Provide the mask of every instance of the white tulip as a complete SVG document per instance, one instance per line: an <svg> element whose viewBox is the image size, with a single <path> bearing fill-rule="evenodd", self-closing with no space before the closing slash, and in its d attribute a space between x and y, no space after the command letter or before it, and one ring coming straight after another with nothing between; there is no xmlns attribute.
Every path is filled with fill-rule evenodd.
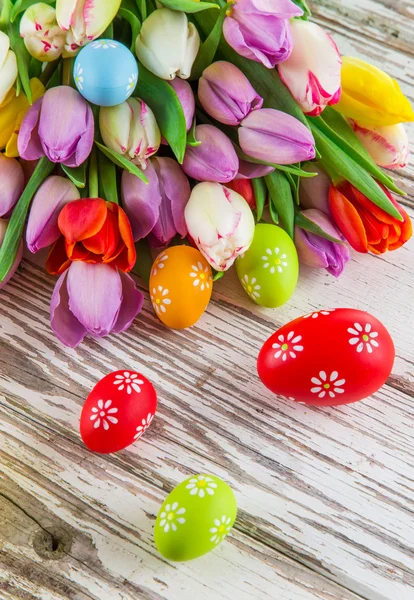
<svg viewBox="0 0 414 600"><path fill-rule="evenodd" d="M245 199L238 193L218 183L202 182L194 187L185 209L185 219L188 231L200 251L213 268L219 271L224 271L231 267L237 257L247 251L251 244L254 236L255 224L252 212Z"/></svg>
<svg viewBox="0 0 414 600"><path fill-rule="evenodd" d="M10 90L13 86L16 80L18 72L17 67L17 62L15 54L10 48L10 41L8 36L0 30L0 107Z"/></svg>
<svg viewBox="0 0 414 600"><path fill-rule="evenodd" d="M198 52L200 44L200 38L197 30L193 24L189 23L185 13L171 10L166 8L161 8L154 11L144 22L136 41L136 53L139 60L144 66L160 78L167 80L172 80L177 76L185 80L190 76L192 67Z"/></svg>
<svg viewBox="0 0 414 600"><path fill-rule="evenodd" d="M361 125L354 121L350 120L350 123L353 128L355 133L376 164L384 168L392 169L403 168L408 164L410 151L409 150L409 141L407 133L402 123L388 126L378 126L370 128Z"/></svg>

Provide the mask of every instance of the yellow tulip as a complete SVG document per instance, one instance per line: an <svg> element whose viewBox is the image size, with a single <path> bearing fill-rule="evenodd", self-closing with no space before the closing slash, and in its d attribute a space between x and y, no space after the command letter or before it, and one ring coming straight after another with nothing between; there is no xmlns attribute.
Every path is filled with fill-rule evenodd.
<svg viewBox="0 0 414 600"><path fill-rule="evenodd" d="M404 122L414 121L414 112L408 100L402 92L397 82L384 72L376 67L358 58L350 57L342 57L341 83L342 89L340 101L333 107L339 112L363 125L378 126L389 126Z"/></svg>
<svg viewBox="0 0 414 600"><path fill-rule="evenodd" d="M0 150L5 149L5 155L8 157L19 157L17 142L20 126L29 107L29 103L23 92L16 96L16 92L13 88L9 93L2 105L0 107ZM38 78L32 78L30 84L32 93L33 103L45 93L45 88Z"/></svg>

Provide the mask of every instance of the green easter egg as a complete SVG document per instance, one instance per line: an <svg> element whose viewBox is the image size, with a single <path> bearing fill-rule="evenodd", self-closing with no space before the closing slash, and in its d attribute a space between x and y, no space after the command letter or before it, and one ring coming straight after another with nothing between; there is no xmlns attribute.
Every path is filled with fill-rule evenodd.
<svg viewBox="0 0 414 600"><path fill-rule="evenodd" d="M186 561L202 556L217 547L227 535L233 526L237 513L237 505L233 491L224 481L212 475L201 474L192 476L181 483L168 495L159 512L156 521L154 531L154 538L157 549L166 558L173 561Z"/></svg>
<svg viewBox="0 0 414 600"><path fill-rule="evenodd" d="M274 308L285 304L291 297L296 287L299 273L299 266L296 248L290 236L282 229L276 225L260 223L256 225L253 242L248 250L236 260L236 269L238 277L244 289L253 301L263 307Z"/></svg>

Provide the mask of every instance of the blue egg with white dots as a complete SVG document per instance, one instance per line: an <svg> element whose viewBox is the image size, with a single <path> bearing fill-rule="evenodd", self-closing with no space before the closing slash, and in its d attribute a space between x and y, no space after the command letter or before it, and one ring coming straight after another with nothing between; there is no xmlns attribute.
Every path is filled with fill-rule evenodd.
<svg viewBox="0 0 414 600"><path fill-rule="evenodd" d="M76 87L85 99L98 106L116 106L129 98L135 89L138 79L138 66L135 57L126 46L112 39L100 39L86 45L78 54L75 61L73 74Z"/></svg>

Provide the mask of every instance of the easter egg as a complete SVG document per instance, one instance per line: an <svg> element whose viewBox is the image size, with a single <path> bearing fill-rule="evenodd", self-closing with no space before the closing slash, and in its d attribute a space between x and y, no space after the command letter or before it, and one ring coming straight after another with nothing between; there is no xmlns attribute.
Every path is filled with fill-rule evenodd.
<svg viewBox="0 0 414 600"><path fill-rule="evenodd" d="M89 395L82 410L80 422L80 432L85 445L91 450L98 453L107 453L116 452L125 448L141 437L149 427L156 411L157 403L157 398L155 390L149 380L142 375L130 370L121 370L109 374L99 381Z"/></svg>
<svg viewBox="0 0 414 600"><path fill-rule="evenodd" d="M222 480L212 475L201 474L192 476L181 483L171 492L165 500L158 514L154 529L154 538L157 549L165 558L175 561L186 561L202 556L217 547L228 534L233 526L237 513L237 505L233 490Z"/></svg>
<svg viewBox="0 0 414 600"><path fill-rule="evenodd" d="M186 328L195 324L206 309L211 298L213 283L211 267L199 251L194 248L184 245L169 248L160 253L155 261L151 270L149 286L151 301L155 312L158 317L166 326L176 329Z"/></svg>
<svg viewBox="0 0 414 600"><path fill-rule="evenodd" d="M283 326L266 341L259 354L257 366L259 375L263 383L273 392L293 400L313 405L331 406L356 402L376 392L385 383L391 372L395 356L395 350L390 334L380 321L368 313L355 309L340 308L315 312L298 318Z"/></svg>
<svg viewBox="0 0 414 600"><path fill-rule="evenodd" d="M85 99L94 104L101 106L112 106L117 105L128 99L135 89L138 78L138 67L136 59L127 47L113 39L99 39L83 47L77 56L75 61L73 74L75 83L78 90Z"/></svg>
<svg viewBox="0 0 414 600"><path fill-rule="evenodd" d="M287 302L296 288L299 270L298 257L293 241L285 231L276 225L260 223L256 225L253 242L248 250L236 260L236 271L243 288L253 301L261 306L271 308L280 306Z"/></svg>

